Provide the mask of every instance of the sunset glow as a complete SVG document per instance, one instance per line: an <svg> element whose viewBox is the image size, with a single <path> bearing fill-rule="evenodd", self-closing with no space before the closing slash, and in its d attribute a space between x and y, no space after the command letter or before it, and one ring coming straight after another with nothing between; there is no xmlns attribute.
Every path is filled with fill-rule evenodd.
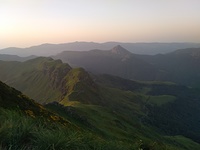
<svg viewBox="0 0 200 150"><path fill-rule="evenodd" d="M111 41L134 42L200 42L200 16L199 18L200 10L199 8L200 4L199 0L149 0L72 0L0 0L0 48L12 46L23 47L44 43L60 43L76 41L89 41L100 42Z"/></svg>

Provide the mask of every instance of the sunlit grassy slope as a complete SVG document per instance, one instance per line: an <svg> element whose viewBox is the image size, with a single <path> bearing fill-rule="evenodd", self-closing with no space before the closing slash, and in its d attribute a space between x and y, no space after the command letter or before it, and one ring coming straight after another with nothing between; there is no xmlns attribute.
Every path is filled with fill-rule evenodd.
<svg viewBox="0 0 200 150"><path fill-rule="evenodd" d="M41 105L37 103L25 96L20 92L0 82L0 120L1 118L0 127L0 149L19 150L25 149L36 150L66 149L75 150L79 149L84 150L92 150L96 149L101 150L105 149L109 150L114 149L120 150L125 149L132 149L137 147L134 145L130 145L127 143L119 143L114 140L106 140L97 134L87 131L83 128L79 127L67 120L47 110Z"/></svg>
<svg viewBox="0 0 200 150"><path fill-rule="evenodd" d="M13 150L22 149L71 149L102 149L102 150L106 149L110 150L115 149L120 150L145 148L152 149L185 149L184 144L179 141L182 140L187 140L190 148L196 149L200 146L191 141L184 138L173 138L161 136L149 128L143 126L139 127L131 125L127 122L123 121L122 117L109 111L112 111L101 106L86 104L81 104L77 106L79 112L84 112L84 115L90 116L88 122L92 124L93 130L87 128L80 124L74 125L67 120L47 110L44 107L25 96L20 92L0 82L0 98L1 96L0 115L1 120L0 129L0 144L1 149L9 149ZM77 121L80 121L80 118L73 118ZM65 113L66 117L67 115L70 119L70 115ZM174 142L171 142L172 138Z"/></svg>
<svg viewBox="0 0 200 150"><path fill-rule="evenodd" d="M138 100L139 101L145 97L136 96L134 93L129 92L125 92L118 90L107 88L102 90L102 92L109 92L111 95L115 93L116 97L113 97L113 100L107 102L106 106L78 103L76 103L72 106L68 106L64 107L58 104L48 104L46 107L56 112L60 115L79 125L83 128L87 129L93 133L96 133L100 135L104 138L108 140L113 140L120 141L120 143L128 143L133 145L137 147L143 143L143 146L150 149L183 149L189 149L190 146L193 145L192 149L198 150L200 145L184 137L182 139L189 142L184 142L179 139L175 139L174 137L169 136L166 138L162 132L160 132L154 127L143 123L143 118L144 120L147 115L141 110L145 109L141 103L138 104ZM124 93L128 98L122 98Z"/></svg>

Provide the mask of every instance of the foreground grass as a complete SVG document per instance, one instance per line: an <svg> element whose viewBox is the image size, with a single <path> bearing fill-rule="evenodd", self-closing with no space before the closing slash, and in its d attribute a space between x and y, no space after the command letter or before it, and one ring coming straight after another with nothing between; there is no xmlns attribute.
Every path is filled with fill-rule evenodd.
<svg viewBox="0 0 200 150"><path fill-rule="evenodd" d="M26 149L33 150L63 150L67 149L72 150L111 150L113 149L118 150L131 149L135 149L134 145L128 145L124 143L118 143L114 141L106 141L95 135L87 132L74 130L68 128L60 124L51 123L51 122L48 123L41 119L35 119L28 116L25 116L17 111L13 111L4 109L0 109L0 149L5 150L9 149L10 150L28 150Z"/></svg>
<svg viewBox="0 0 200 150"><path fill-rule="evenodd" d="M167 137L163 140L167 143L157 142L148 142L149 139L145 139L148 141L141 140L137 142L127 142L116 140L106 140L99 136L94 133L87 131L80 130L74 129L64 125L57 122L50 122L43 118L34 118L23 114L18 111L16 111L0 108L0 150L137 150L141 149L146 150L191 150L189 149L198 150L200 145L192 141L181 136L173 137Z"/></svg>

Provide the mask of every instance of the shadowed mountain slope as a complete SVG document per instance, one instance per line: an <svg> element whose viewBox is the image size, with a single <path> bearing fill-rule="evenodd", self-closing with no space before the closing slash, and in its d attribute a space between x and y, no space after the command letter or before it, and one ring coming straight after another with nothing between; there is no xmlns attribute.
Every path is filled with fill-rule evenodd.
<svg viewBox="0 0 200 150"><path fill-rule="evenodd" d="M188 49L183 49L175 51L174 52L163 55L147 56L149 55L143 56L138 56L145 61L153 65L163 71L166 75L159 78L160 80L165 81L170 81L189 86L200 87L200 69L199 71L200 65L200 48L190 48Z"/></svg>
<svg viewBox="0 0 200 150"><path fill-rule="evenodd" d="M68 63L73 66L80 66L94 73L109 74L132 80L155 81L166 81L173 82L184 85L188 86L199 87L200 83L200 49L198 48L183 49L179 50L166 54L160 54L152 56L150 55L141 55L133 54L128 51L120 46L117 46L112 49L106 51L100 50L96 50L81 52L75 52L69 51L63 52L53 57L64 61Z"/></svg>
<svg viewBox="0 0 200 150"><path fill-rule="evenodd" d="M147 63L141 59L137 58L137 56L131 53L125 49L118 45L119 46L117 46L110 50L105 51L101 50L95 50L80 52L75 52L69 51L63 52L53 57L53 58L60 59L64 62L66 62L73 66L79 66L84 68L89 71L96 73L103 73L110 74L123 77L124 78L139 80L154 80L157 75L159 74L159 70L158 70L152 65L148 63Z"/></svg>

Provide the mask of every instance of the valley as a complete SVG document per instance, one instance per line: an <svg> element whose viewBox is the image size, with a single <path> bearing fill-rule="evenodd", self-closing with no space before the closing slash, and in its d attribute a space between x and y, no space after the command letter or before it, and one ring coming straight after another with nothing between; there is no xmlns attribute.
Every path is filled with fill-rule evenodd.
<svg viewBox="0 0 200 150"><path fill-rule="evenodd" d="M183 150L188 149L199 149L199 121L200 95L198 89L177 84L172 82L150 81L139 81L126 79L116 76L105 74L93 74L89 73L82 68L74 68L60 60L56 60L46 57L40 57L23 62L11 61L0 61L0 80L22 92L33 100L31 100L25 96L19 96L21 93L11 88L2 83L1 84L2 89L0 94L1 106L2 111L8 110L13 112L13 115L23 111L22 118L24 114L36 121L37 115L44 119L44 125L46 119L52 121L56 120L57 124L70 126L70 130L65 127L58 127L61 132L66 131L71 133L78 132L76 135L81 137L81 142L83 145L72 144L68 145L78 147L84 146L87 149L94 149L89 143L100 149L137 149L141 148L152 149L167 149L172 150L178 149ZM115 53L126 56L130 52L119 51L115 49ZM49 135L58 129L53 130L48 126ZM88 133L90 136L88 143L82 142L88 137ZM10 145L2 141L3 146L9 147ZM16 146L24 146L28 143L24 143ZM33 142L31 138L29 142ZM66 146L64 143L62 146Z"/></svg>

